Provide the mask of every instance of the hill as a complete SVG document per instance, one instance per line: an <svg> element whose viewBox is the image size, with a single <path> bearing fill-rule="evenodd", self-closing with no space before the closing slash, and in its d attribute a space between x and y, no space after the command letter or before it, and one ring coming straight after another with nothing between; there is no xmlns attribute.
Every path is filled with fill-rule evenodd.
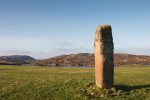
<svg viewBox="0 0 150 100"><path fill-rule="evenodd" d="M63 55L58 56L43 60L37 60L32 62L32 65L45 66L94 66L94 56L93 54L85 53L81 53L77 54ZM115 64L116 66L125 65L150 65L150 56L136 55L126 54L116 53L115 55L114 53L114 58Z"/></svg>
<svg viewBox="0 0 150 100"><path fill-rule="evenodd" d="M0 56L0 65L19 65L28 64L32 61L35 60L35 59L29 56L25 55L14 55L10 56Z"/></svg>

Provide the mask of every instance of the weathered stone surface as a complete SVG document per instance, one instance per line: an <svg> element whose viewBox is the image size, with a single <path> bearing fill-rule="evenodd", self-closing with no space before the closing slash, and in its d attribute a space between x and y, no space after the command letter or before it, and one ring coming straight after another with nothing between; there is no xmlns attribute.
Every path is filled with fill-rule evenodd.
<svg viewBox="0 0 150 100"><path fill-rule="evenodd" d="M95 71L96 85L101 88L109 88L113 87L114 83L114 54L113 52L114 48L112 34L111 26L109 25L102 25L104 26L99 26L96 28L94 44L95 60Z"/></svg>

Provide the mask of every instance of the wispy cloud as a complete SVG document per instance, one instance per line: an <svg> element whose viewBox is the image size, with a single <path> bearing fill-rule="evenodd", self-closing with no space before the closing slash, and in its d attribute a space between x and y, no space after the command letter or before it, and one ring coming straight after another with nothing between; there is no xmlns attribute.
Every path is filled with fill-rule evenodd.
<svg viewBox="0 0 150 100"><path fill-rule="evenodd" d="M81 47L77 46L76 46L73 44L63 41L59 42L58 41L54 44L53 45L53 46L47 50L44 51L44 49L34 50L33 48L33 50L17 49L0 49L0 56L9 55L28 55L33 57L37 59L44 59L49 58L51 57L60 55L65 54L71 54L78 53L87 52L91 53L93 51L90 49ZM43 46L38 46L41 47Z"/></svg>
<svg viewBox="0 0 150 100"><path fill-rule="evenodd" d="M87 48L75 45L68 42L58 42L57 44L56 42L56 47L55 47L52 49L53 53L58 55L63 54L67 54L80 53L87 52L91 53L93 50L91 48Z"/></svg>

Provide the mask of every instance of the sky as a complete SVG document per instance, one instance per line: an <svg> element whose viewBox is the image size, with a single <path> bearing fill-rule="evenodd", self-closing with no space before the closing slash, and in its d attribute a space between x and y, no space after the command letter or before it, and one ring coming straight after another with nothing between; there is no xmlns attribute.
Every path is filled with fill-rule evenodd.
<svg viewBox="0 0 150 100"><path fill-rule="evenodd" d="M63 54L81 53L93 53L93 49L94 35L96 28L99 25L108 24L112 26L113 37L114 41L115 52L120 53L126 53L144 55L150 55L150 12L149 14L150 6L150 0L0 0L0 56L9 55L28 55L34 57L38 59L43 59Z"/></svg>

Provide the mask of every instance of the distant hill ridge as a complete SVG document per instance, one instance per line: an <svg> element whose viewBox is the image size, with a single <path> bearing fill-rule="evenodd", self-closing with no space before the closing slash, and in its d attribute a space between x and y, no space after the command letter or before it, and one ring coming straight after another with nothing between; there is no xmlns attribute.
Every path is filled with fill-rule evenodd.
<svg viewBox="0 0 150 100"><path fill-rule="evenodd" d="M77 54L63 55L58 56L43 60L37 60L32 62L32 65L45 66L94 66L94 56L93 54L85 53L81 53ZM118 53L114 54L114 61L116 66L125 65L150 65L150 56L139 55L125 54L121 53Z"/></svg>
<svg viewBox="0 0 150 100"><path fill-rule="evenodd" d="M0 64L3 65L17 65L30 64L31 61L36 60L34 58L26 55L13 55L9 56L0 56Z"/></svg>

